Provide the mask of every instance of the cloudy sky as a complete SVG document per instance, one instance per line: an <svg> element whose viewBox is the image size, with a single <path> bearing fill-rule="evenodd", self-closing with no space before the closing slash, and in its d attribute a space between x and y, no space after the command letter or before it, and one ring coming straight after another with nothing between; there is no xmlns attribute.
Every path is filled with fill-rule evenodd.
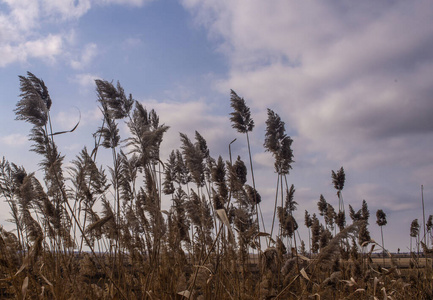
<svg viewBox="0 0 433 300"><path fill-rule="evenodd" d="M192 136L197 129L207 140L212 156L228 158L228 144L235 138L232 153L248 160L245 138L230 127L230 89L235 90L250 106L256 126L251 137L257 188L263 197L262 210L269 223L272 215L276 178L273 168L273 157L263 149L267 108L273 109L285 121L287 133L292 137L295 163L288 179L296 188L295 200L299 203L297 214L298 223L303 224L304 211L317 212L317 202L321 193L336 208L339 204L331 180L331 171L344 166L346 173L346 184L343 192L345 203L359 209L364 198L367 202L371 212L370 229L373 238L380 241L380 229L375 223L376 209L383 209L388 217L388 224L384 229L386 247L393 251L408 251L410 222L417 217L422 225L421 188L423 184L427 216L433 212L433 2L429 0L411 1L344 1L180 0L0 0L0 84L1 90L0 155L30 171L37 171L37 155L28 151L30 144L26 137L31 125L16 121L13 111L19 98L19 76L30 71L45 81L54 102L51 111L56 131L71 129L81 116L81 123L75 133L57 137L60 150L69 162L85 144L90 148L93 144L92 134L102 122L97 106L94 79L98 78L121 83L124 89L148 108L156 110L162 122L171 127L163 143L163 155L180 146L179 131ZM1 224L7 225L8 211L6 203L1 203Z"/></svg>

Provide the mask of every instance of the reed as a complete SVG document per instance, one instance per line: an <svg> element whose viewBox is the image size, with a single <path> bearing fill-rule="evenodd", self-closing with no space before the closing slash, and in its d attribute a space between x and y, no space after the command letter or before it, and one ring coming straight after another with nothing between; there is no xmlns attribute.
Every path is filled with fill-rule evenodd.
<svg viewBox="0 0 433 300"><path fill-rule="evenodd" d="M160 156L160 145L169 127L162 123L154 110L148 111L141 103L126 95L121 85L101 80L95 82L101 114L101 125L94 133L95 143L92 149L84 147L71 162L70 167L64 167L65 158L56 145L56 135L72 133L78 125L68 131L56 132L50 117L50 108L54 104L44 82L31 73L20 77L21 98L15 111L18 120L30 123L31 148L40 158L40 174L31 172L3 158L0 163L0 196L8 203L15 228L11 233L0 227L0 298L5 299L301 299L313 298L320 299L346 298L431 299L433 271L428 237L419 238L419 225L414 220L410 234L422 251L413 252L412 269L402 269L395 257L384 248L383 237L381 246L371 239L368 227L369 211L365 199L357 212L349 203L349 213L352 223L346 224L342 192L345 181L344 168L330 174L337 193L339 205L338 213L323 196L319 197L317 214L305 211L304 225L308 228L309 236L303 239L298 232L299 223L293 212L300 206L295 199L295 187L288 184L287 176L293 164L292 140L285 132L284 124L279 115L269 109L264 147L274 156L277 179L274 220L269 234L259 222L261 196L255 186L252 159L249 151L252 186L248 184L248 169L239 156L234 162L211 156L204 137L196 131L193 141L184 133L180 134L181 148L173 150L165 162ZM233 128L248 135L254 125L245 101L231 91ZM387 268L372 258L375 247L381 248L392 266ZM101 151L110 151L112 159L109 165L98 165L97 158ZM126 122L130 135L121 138L118 126L119 122ZM376 214L378 226L386 226L386 216L380 209ZM431 214L426 224L426 235L431 236ZM170 209L163 210L161 201L171 201ZM260 239L267 239L267 249L262 249ZM421 254L427 255L423 264L419 259ZM272 232L276 222L279 229L277 233Z"/></svg>

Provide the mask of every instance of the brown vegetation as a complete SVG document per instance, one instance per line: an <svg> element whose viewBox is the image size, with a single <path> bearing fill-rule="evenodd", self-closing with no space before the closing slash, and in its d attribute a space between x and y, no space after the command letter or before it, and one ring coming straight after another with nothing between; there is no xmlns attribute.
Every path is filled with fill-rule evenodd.
<svg viewBox="0 0 433 300"><path fill-rule="evenodd" d="M126 96L121 86L100 80L96 81L98 99L103 118L101 126L94 132L95 145L91 151L84 148L72 162L72 167L66 169L55 142L55 136L66 132L54 132L50 117L51 98L43 81L29 72L27 77L20 77L22 95L15 111L18 119L31 123L32 150L41 156L42 182L33 174L3 158L0 165L0 187L3 199L9 204L15 229L13 233L0 229L0 297L24 299L298 299L432 299L433 277L431 258L420 258L419 252L431 257L428 239L420 239L414 224L411 234L423 249L404 262L392 255L371 239L368 231L369 211L365 200L358 212L349 204L351 224L347 224L342 192L345 181L344 168L331 173L339 204L338 212L321 195L318 206L324 225L316 215L305 212L305 224L312 236L306 239L312 253L306 250L305 242L297 237L298 222L292 214L297 208L294 185L289 186L287 179L293 161L292 140L285 132L284 123L274 111L268 110L265 149L274 155L277 178L274 219L270 234L259 223L261 198L254 186L247 185L247 168L239 156L235 162L211 158L205 139L196 131L194 142L185 134L180 134L181 150L173 150L166 163L160 160L159 147L168 126L161 124L155 110L148 111L130 96ZM244 100L232 91L232 127L247 135L255 126ZM112 164L106 169L97 165L96 158L102 147L112 152ZM123 140L119 137L118 123L125 119L131 135ZM162 193L171 200L170 210L162 210ZM376 248L383 249L387 259L375 258L372 253ZM382 211L377 214L379 226L387 225ZM431 215L426 230L431 232ZM277 218L280 226L273 232Z"/></svg>

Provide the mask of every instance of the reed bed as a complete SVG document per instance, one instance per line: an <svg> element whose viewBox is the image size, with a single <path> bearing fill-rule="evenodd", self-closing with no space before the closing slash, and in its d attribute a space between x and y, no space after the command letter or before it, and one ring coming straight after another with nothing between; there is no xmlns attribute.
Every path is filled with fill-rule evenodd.
<svg viewBox="0 0 433 300"><path fill-rule="evenodd" d="M371 240L368 229L370 214L365 200L358 211L349 205L350 225L347 221L343 194L345 175L343 167L330 175L337 193L339 206L337 211L323 196L319 196L317 216L306 211L304 223L310 234L304 241L297 233L299 225L293 214L298 205L295 200L295 187L287 182L294 159L291 147L293 140L286 134L284 124L279 115L269 109L264 147L275 159L276 186L274 215L271 230L266 230L260 206L261 196L256 189L251 154L248 165L239 158L225 162L222 157L212 158L203 135L196 131L193 141L186 134L180 133L181 148L173 150L165 162L160 158L160 145L169 127L162 123L154 110L148 111L142 104L126 94L121 86L102 80L95 80L101 116L101 125L93 134L95 144L90 148L83 148L67 168L54 140L60 134L72 134L78 125L68 132L56 132L50 118L51 99L46 84L32 73L19 77L21 94L15 110L17 120L28 122L32 127L30 131L31 149L40 156L40 174L36 174L3 158L0 164L0 186L2 198L8 203L15 229L9 232L0 227L0 298L9 299L281 299L432 299L433 281L430 242L427 237L419 238L419 226L412 225L411 234L419 251L411 253L409 269L403 269L398 259L384 248L384 236L381 244ZM234 129L245 135L249 149L249 134L255 126L244 99L231 90L231 121ZM97 158L100 151L109 151L113 160L107 165L98 165ZM383 250L387 267L372 258L374 249ZM130 132L128 137L119 137L119 122L126 122ZM378 210L377 225L386 226L386 214ZM170 209L162 209L161 201L170 201ZM431 234L431 215L427 224L427 233ZM252 185L248 184L248 168L250 172Z"/></svg>

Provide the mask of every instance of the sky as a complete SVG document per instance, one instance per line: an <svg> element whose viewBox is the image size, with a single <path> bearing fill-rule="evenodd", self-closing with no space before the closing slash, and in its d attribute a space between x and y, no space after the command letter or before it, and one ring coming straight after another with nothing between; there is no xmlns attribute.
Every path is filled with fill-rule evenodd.
<svg viewBox="0 0 433 300"><path fill-rule="evenodd" d="M385 247L392 251L409 251L411 221L417 218L422 225L422 184L427 218L433 211L433 3L429 0L411 1L398 0L379 1L205 0L0 0L0 155L32 172L38 172L38 155L29 151L31 143L26 139L31 125L15 120L14 109L19 98L19 75L25 76L28 70L45 81L53 101L51 112L55 131L71 129L80 119L80 125L73 133L55 137L67 165L84 146L93 147L92 133L101 125L102 116L98 108L94 79L102 79L119 83L148 109L156 109L161 122L171 127L163 141L161 153L164 162L171 150L180 148L179 131L193 138L195 129L206 139L212 156L229 159L228 145L234 138L238 139L231 145L232 155L249 162L245 137L230 127L230 88L246 100L256 125L250 135L257 188L262 197L261 207L269 229L272 216L277 176L274 172L272 155L263 148L268 108L274 110L285 123L287 134L293 138L294 165L287 180L296 187L295 200L299 205L295 213L303 239L309 238L304 224L304 211L318 214L317 203L321 194L337 209L338 201L331 177L331 170L345 169L346 181L343 192L344 202L359 210L365 198L371 214L369 228L373 239L380 242L380 230L376 223L376 211L381 208L387 214L388 224L384 227ZM8 228L8 204L0 203L0 223ZM109 153L102 153L98 159L101 164L110 166ZM127 135L126 124L121 124L121 134Z"/></svg>

